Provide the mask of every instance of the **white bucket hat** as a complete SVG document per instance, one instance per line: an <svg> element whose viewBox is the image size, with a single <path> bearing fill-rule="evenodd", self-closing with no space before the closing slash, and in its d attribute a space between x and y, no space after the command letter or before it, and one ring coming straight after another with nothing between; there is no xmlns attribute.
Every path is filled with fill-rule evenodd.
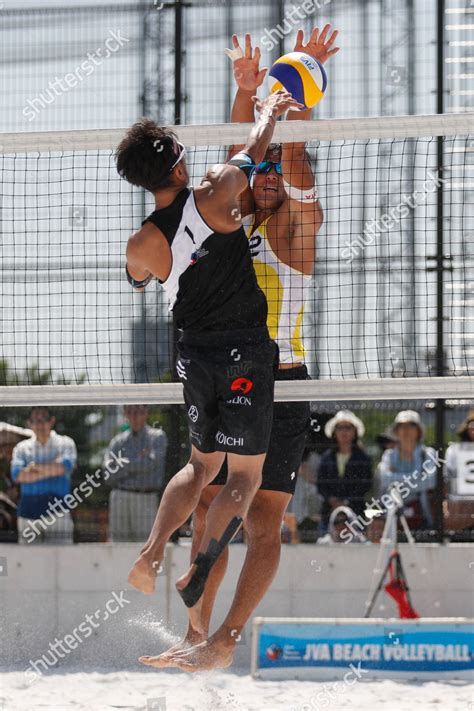
<svg viewBox="0 0 474 711"><path fill-rule="evenodd" d="M356 430L358 439L362 438L365 432L365 428L363 422L349 410L342 410L337 412L335 416L328 421L325 426L325 433L327 438L332 438L336 426L342 422L347 422L354 426Z"/></svg>
<svg viewBox="0 0 474 711"><path fill-rule="evenodd" d="M397 426L401 424L409 424L407 423L415 424L419 429L421 437L423 437L425 433L425 428L421 420L419 413L415 411L411 410L406 410L398 413L395 418L393 426L393 430L396 431Z"/></svg>

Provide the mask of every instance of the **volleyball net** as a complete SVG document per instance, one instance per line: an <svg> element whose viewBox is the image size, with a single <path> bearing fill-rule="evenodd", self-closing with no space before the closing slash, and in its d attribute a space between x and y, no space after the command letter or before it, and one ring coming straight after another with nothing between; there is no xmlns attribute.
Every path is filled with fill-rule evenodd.
<svg viewBox="0 0 474 711"><path fill-rule="evenodd" d="M277 399L322 399L464 397L472 387L474 367L474 115L468 113L457 115L421 116L278 123L274 140L284 144L304 141L314 171L324 220L318 232L314 274L306 287L304 313L293 336L303 351L314 382L278 383ZM1 224L0 261L0 381L3 405L148 402L181 403L181 385L172 382L175 332L163 291L155 281L142 293L133 292L124 275L126 241L154 208L151 196L119 179L113 154L125 131L111 130L0 134ZM245 142L250 125L226 125L174 127L187 149L187 163L192 185L198 185L209 166L226 160L229 145ZM268 273L270 314L279 316L290 311L291 301L283 302L280 286Z"/></svg>

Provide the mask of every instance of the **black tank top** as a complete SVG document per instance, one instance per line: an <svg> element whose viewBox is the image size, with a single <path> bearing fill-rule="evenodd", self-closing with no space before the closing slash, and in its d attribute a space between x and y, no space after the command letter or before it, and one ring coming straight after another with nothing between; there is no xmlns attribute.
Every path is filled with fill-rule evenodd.
<svg viewBox="0 0 474 711"><path fill-rule="evenodd" d="M245 232L242 227L228 234L214 232L204 221L198 210L191 190L183 189L170 206L153 212L145 221L153 223L163 233L172 251L172 267L169 277L162 285L167 292L170 308L173 312L177 327L184 331L190 330L198 332L244 330L266 327L267 311L266 299L257 282Z"/></svg>

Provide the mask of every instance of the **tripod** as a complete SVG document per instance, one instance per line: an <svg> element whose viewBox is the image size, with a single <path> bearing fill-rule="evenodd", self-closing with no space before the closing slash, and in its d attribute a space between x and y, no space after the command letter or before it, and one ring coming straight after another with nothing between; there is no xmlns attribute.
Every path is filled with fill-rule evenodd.
<svg viewBox="0 0 474 711"><path fill-rule="evenodd" d="M382 562L388 546L392 549L384 566L381 577L373 590L367 603L367 608L364 618L370 617L376 601L384 583L387 574L391 568L391 565L395 567L397 579L401 581L402 588L405 594L410 608L411 608L411 603L408 586L401 559L399 548L398 533L399 523L400 523L407 538L408 543L414 545L414 540L403 512L403 501L400 497L396 489L391 489L390 494L394 502L394 507L388 510L387 518L380 543L380 550L377 559L376 567L374 572L378 572L381 568Z"/></svg>

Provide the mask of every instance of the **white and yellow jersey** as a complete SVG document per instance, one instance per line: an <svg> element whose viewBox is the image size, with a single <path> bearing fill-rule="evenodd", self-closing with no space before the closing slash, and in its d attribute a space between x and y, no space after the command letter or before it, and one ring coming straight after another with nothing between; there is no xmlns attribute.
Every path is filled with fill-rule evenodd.
<svg viewBox="0 0 474 711"><path fill-rule="evenodd" d="M253 231L255 215L251 214L243 218L242 223L249 240L250 250L259 286L265 294L268 305L268 313L267 324L271 338L275 340L279 348L279 355L280 363L303 363L305 358L302 336L302 326L304 310L306 289L312 277L302 273L282 262L277 256L271 247L267 234L267 225L271 215L257 228Z"/></svg>

